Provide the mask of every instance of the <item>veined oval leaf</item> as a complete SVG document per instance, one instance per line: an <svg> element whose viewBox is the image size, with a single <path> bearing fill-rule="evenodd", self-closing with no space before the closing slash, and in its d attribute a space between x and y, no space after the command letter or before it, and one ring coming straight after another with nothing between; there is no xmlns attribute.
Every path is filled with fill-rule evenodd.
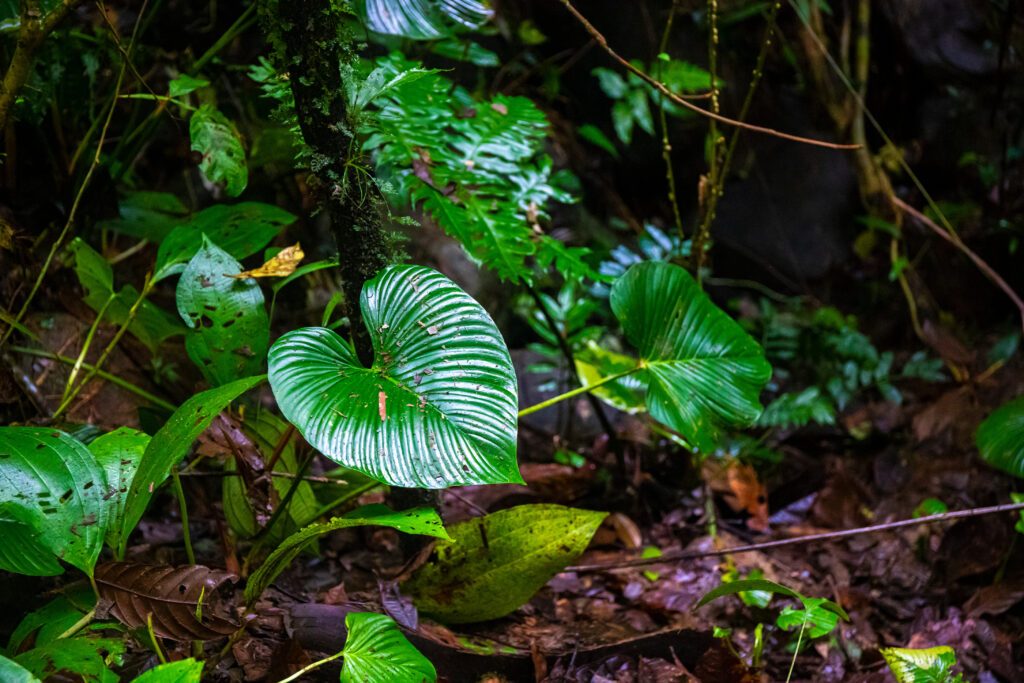
<svg viewBox="0 0 1024 683"><path fill-rule="evenodd" d="M118 683L120 677L108 668L108 661L119 664L125 649L125 643L119 638L98 638L80 636L72 638L59 639L44 646L30 650L15 657L17 663L43 679L48 681L55 672L72 672L84 683Z"/></svg>
<svg viewBox="0 0 1024 683"><path fill-rule="evenodd" d="M213 183L223 183L227 196L236 197L244 191L248 182L248 170L245 153L240 134L232 121L210 104L204 104L192 115L189 126L192 150L201 153L200 169L205 177Z"/></svg>
<svg viewBox="0 0 1024 683"><path fill-rule="evenodd" d="M0 568L20 573L52 575L59 565L43 562L40 547L91 576L102 545L108 517L108 509L103 500L107 487L105 474L91 453L81 442L55 429L28 427L1 427L0 432L0 514L3 518L4 537L0 554Z"/></svg>
<svg viewBox="0 0 1024 683"><path fill-rule="evenodd" d="M582 349L574 354L576 371L582 386L589 386L599 383L607 377L627 372L637 366L637 360L631 357L601 348L591 341ZM635 414L646 410L646 388L648 379L644 370L638 370L620 378L603 384L591 392L613 407L624 412Z"/></svg>
<svg viewBox="0 0 1024 683"><path fill-rule="evenodd" d="M433 664L407 640L394 620L389 616L373 613L349 613L346 617L347 638L342 652L344 659L340 679L341 683L387 682L392 683L433 683L436 679L436 672Z"/></svg>
<svg viewBox="0 0 1024 683"><path fill-rule="evenodd" d="M416 266L390 266L364 285L360 305L374 347L375 359L371 369L361 365L348 341L326 328L303 328L286 334L272 346L269 356L269 380L282 412L317 450L339 463L392 485L428 488L487 483L522 483L516 462L517 386L510 356L499 331L486 311L449 279L429 268Z"/></svg>
<svg viewBox="0 0 1024 683"><path fill-rule="evenodd" d="M190 658L159 665L144 672L134 679L131 683L200 683L204 662Z"/></svg>
<svg viewBox="0 0 1024 683"><path fill-rule="evenodd" d="M492 13L488 5L478 0L360 0L358 7L368 26L374 32L391 35L397 35L412 39L431 40L453 35L459 29L475 29L489 19Z"/></svg>
<svg viewBox="0 0 1024 683"><path fill-rule="evenodd" d="M924 649L882 648L880 651L898 683L955 683L960 677L955 678L952 669L956 663L955 651L950 646L938 646Z"/></svg>
<svg viewBox="0 0 1024 683"><path fill-rule="evenodd" d="M369 505L357 509L341 517L336 517L325 523L312 524L291 535L272 552L256 572L251 575L246 586L245 595L247 602L252 604L263 592L288 566L303 549L318 538L335 530L360 526L386 526L405 533L426 535L444 539L449 538L440 519L434 510L428 508L394 511L382 505Z"/></svg>
<svg viewBox="0 0 1024 683"><path fill-rule="evenodd" d="M105 537L107 544L116 551L120 544L125 506L128 491L144 453L151 440L150 436L140 431L125 427L121 428L99 437L90 443L88 448L98 463L106 472L107 488L104 494L104 504L110 509Z"/></svg>
<svg viewBox="0 0 1024 683"><path fill-rule="evenodd" d="M176 296L178 312L190 329L185 338L186 352L212 386L219 386L239 377L253 376L263 371L269 340L269 322L260 285L253 279L237 279L232 277L242 272L242 265L204 235L202 248L189 261L177 285Z"/></svg>
<svg viewBox="0 0 1024 683"><path fill-rule="evenodd" d="M760 346L728 315L712 303L685 269L669 263L647 262L633 265L611 288L610 303L630 342L638 349L647 377L647 408L653 418L677 431L702 452L710 453L720 439L723 426L750 426L761 413L759 394L771 376L771 369Z"/></svg>
<svg viewBox="0 0 1024 683"><path fill-rule="evenodd" d="M990 465L1017 477L1024 477L1024 396L1020 396L999 407L986 418L976 430L976 443L983 459Z"/></svg>
<svg viewBox="0 0 1024 683"><path fill-rule="evenodd" d="M447 529L452 540L439 542L432 557L402 588L410 596L419 610L445 623L467 623L499 618L508 614L526 602L550 579L581 554L607 513L577 509L555 505L522 505L452 525Z"/></svg>

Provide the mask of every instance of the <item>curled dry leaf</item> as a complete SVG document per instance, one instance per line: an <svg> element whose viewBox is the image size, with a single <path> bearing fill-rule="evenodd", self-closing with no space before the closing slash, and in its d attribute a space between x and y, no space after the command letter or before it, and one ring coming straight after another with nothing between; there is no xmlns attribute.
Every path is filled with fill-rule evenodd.
<svg viewBox="0 0 1024 683"><path fill-rule="evenodd" d="M229 276L236 279L245 278L284 277L292 274L305 256L300 244L297 244L284 248L260 267Z"/></svg>
<svg viewBox="0 0 1024 683"><path fill-rule="evenodd" d="M199 565L173 566L161 566L127 562L110 562L96 566L95 578L102 599L110 604L109 613L130 628L146 628L151 614L153 631L158 636L177 641L208 640L232 634L240 627L221 602L218 590L224 583L237 581L236 575Z"/></svg>

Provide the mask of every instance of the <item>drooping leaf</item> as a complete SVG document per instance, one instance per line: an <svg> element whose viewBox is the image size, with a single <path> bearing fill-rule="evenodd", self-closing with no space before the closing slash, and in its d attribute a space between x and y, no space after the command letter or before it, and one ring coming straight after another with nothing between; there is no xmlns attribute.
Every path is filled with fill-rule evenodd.
<svg viewBox="0 0 1024 683"><path fill-rule="evenodd" d="M1003 405L990 414L976 430L976 443L983 459L990 465L1017 477L1024 477L1024 396L1020 396Z"/></svg>
<svg viewBox="0 0 1024 683"><path fill-rule="evenodd" d="M157 636L179 641L208 640L233 633L240 626L220 600L218 590L224 583L238 579L233 574L208 568L200 565L172 566L149 565L129 562L110 562L97 565L95 578L102 599L111 603L110 614L130 628L146 628L151 618L153 631Z"/></svg>
<svg viewBox="0 0 1024 683"><path fill-rule="evenodd" d="M433 664L408 641L392 618L382 614L352 612L345 617L348 634L343 651L343 666L340 676L341 683L361 683L375 681L394 683L432 683L437 679Z"/></svg>
<svg viewBox="0 0 1024 683"><path fill-rule="evenodd" d="M259 251L285 227L295 221L294 215L273 205L256 202L243 202L236 204L216 204L196 213L189 221L174 228L161 243L157 254L154 279L159 280L182 271L187 263L202 246L204 235L236 259L243 259Z"/></svg>
<svg viewBox="0 0 1024 683"><path fill-rule="evenodd" d="M230 276L237 279L246 278L285 277L292 275L305 256L300 244L296 244L283 249L258 268L248 270Z"/></svg>
<svg viewBox="0 0 1024 683"><path fill-rule="evenodd" d="M159 665L146 671L134 679L132 683L200 683L204 662L190 658Z"/></svg>
<svg viewBox="0 0 1024 683"><path fill-rule="evenodd" d="M958 683L962 677L953 673L952 669L957 663L955 652L950 646L939 646L925 649L883 648L880 651L898 683Z"/></svg>
<svg viewBox="0 0 1024 683"><path fill-rule="evenodd" d="M196 77L186 74L181 74L169 82L168 87L168 95L172 98L176 98L193 92L198 89L206 87L210 85L209 81L205 79Z"/></svg>
<svg viewBox="0 0 1024 683"><path fill-rule="evenodd" d="M817 638L831 633L838 623L839 615L825 606L826 600L819 598L802 598L802 609L787 605L778 616L776 624L779 628L789 631L803 629L807 638Z"/></svg>
<svg viewBox="0 0 1024 683"><path fill-rule="evenodd" d="M478 0L359 0L357 6L369 29L375 32L421 40L431 40L453 35L457 31L477 28L489 19L492 13L487 4Z"/></svg>
<svg viewBox="0 0 1024 683"><path fill-rule="evenodd" d="M849 617L839 604L820 598L807 597L781 584L762 578L749 578L725 582L705 594L698 602L696 607L700 607L716 599L729 595L737 595L741 596L755 592L784 595L800 602L802 609L787 606L777 619L777 625L786 630L803 626L811 637L819 637L830 632L838 622L839 617L849 621Z"/></svg>
<svg viewBox="0 0 1024 683"><path fill-rule="evenodd" d="M70 586L61 594L40 608L24 616L11 635L7 645L7 652L14 654L35 647L46 645L55 640L76 623L95 605L95 597L90 587L83 585L76 587Z"/></svg>
<svg viewBox="0 0 1024 683"><path fill-rule="evenodd" d="M360 302L364 321L369 329L375 354L372 368L362 366L348 342L327 328L305 328L285 334L272 346L269 357L269 380L282 412L315 448L335 461L392 485L431 488L481 483L521 482L515 457L517 402L516 378L502 336L485 310L450 280L432 269L416 266L390 266L364 285Z"/></svg>
<svg viewBox="0 0 1024 683"><path fill-rule="evenodd" d="M723 583L705 594L695 606L699 608L712 601L724 596L756 591L787 596L798 600L804 597L797 592L779 583L765 579L741 579Z"/></svg>
<svg viewBox="0 0 1024 683"><path fill-rule="evenodd" d="M154 242L160 242L171 230L188 219L189 209L173 194L162 192L139 191L127 194L118 204L119 218L100 222L97 227L110 230L141 239L148 239Z"/></svg>
<svg viewBox="0 0 1024 683"><path fill-rule="evenodd" d="M369 505L357 509L341 517L332 518L329 522L310 525L290 536L275 549L248 581L245 591L247 603L253 603L263 592L298 555L307 546L321 536L340 529L361 526L386 526L406 533L424 535L445 539L449 538L436 511L428 508L394 511L382 505Z"/></svg>
<svg viewBox="0 0 1024 683"><path fill-rule="evenodd" d="M226 195L236 198L243 192L248 182L248 170L245 153L241 137L233 122L211 105L205 103L192 115L189 126L192 150L202 154L200 169L205 177L213 183L224 183Z"/></svg>
<svg viewBox="0 0 1024 683"><path fill-rule="evenodd" d="M6 683L41 683L41 681L27 669L16 662L1 655L0 656L0 679Z"/></svg>
<svg viewBox="0 0 1024 683"><path fill-rule="evenodd" d="M240 379L225 385L196 394L181 405L152 439L146 449L127 494L118 552L122 557L129 535L142 517L157 487L170 475L171 470L186 454L197 437L206 429L217 414L240 395L264 381L264 375Z"/></svg>
<svg viewBox="0 0 1024 683"><path fill-rule="evenodd" d="M731 318L712 303L684 268L668 263L649 262L633 265L613 286L610 297L612 310L620 321L627 337L637 348L647 376L647 408L653 418L677 431L703 453L712 452L725 426L748 427L762 413L758 395L771 377L771 369L760 346Z"/></svg>
<svg viewBox="0 0 1024 683"><path fill-rule="evenodd" d="M15 657L15 661L41 679L48 680L56 674L71 674L84 683L118 683L119 677L107 666L118 664L125 649L123 640L110 638L93 638L80 636L78 637L56 640L46 645L26 652Z"/></svg>
<svg viewBox="0 0 1024 683"><path fill-rule="evenodd" d="M550 579L582 553L607 513L553 505L523 505L452 525L447 529L453 540L438 542L432 557L402 588L413 600L419 610L445 623L469 623L502 617L524 604Z"/></svg>
<svg viewBox="0 0 1024 683"><path fill-rule="evenodd" d="M52 429L28 427L0 427L0 517L3 521L4 539L0 546L0 569L34 575L49 575L60 573L59 565L42 561L42 549L91 575L102 546L109 513L103 499L108 484L102 469L85 446L65 433Z"/></svg>
<svg viewBox="0 0 1024 683"><path fill-rule="evenodd" d="M176 296L178 312L190 329L185 340L186 352L212 386L220 386L235 378L255 375L263 371L269 340L269 322L261 289L254 280L234 278L242 270L241 265L229 254L204 236L203 246L189 262L177 285Z"/></svg>
<svg viewBox="0 0 1024 683"><path fill-rule="evenodd" d="M126 427L122 427L114 431L99 437L89 444L89 450L106 474L107 488L104 494L104 503L109 509L108 522L105 538L107 545L116 550L120 545L127 494L140 462L151 438L143 432Z"/></svg>

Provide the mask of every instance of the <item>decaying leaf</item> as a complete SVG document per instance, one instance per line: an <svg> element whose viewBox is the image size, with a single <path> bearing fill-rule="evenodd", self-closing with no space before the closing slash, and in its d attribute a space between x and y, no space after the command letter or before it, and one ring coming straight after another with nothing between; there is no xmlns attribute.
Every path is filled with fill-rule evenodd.
<svg viewBox="0 0 1024 683"><path fill-rule="evenodd" d="M220 599L218 589L227 582L237 581L236 575L198 565L164 566L125 562L111 562L97 566L95 575L101 598L109 607L109 613L130 628L145 628L151 614L153 631L158 636L177 641L208 640L231 634L237 630L239 626Z"/></svg>
<svg viewBox="0 0 1024 683"><path fill-rule="evenodd" d="M751 529L761 531L768 529L768 520L767 490L764 484L760 481L754 468L737 460L725 462L709 459L704 464L703 475L712 490L723 495L724 501L735 511L746 511L750 516L746 524Z"/></svg>
<svg viewBox="0 0 1024 683"><path fill-rule="evenodd" d="M284 248L260 267L228 276L236 279L245 278L284 277L292 274L305 256L300 244L297 244Z"/></svg>

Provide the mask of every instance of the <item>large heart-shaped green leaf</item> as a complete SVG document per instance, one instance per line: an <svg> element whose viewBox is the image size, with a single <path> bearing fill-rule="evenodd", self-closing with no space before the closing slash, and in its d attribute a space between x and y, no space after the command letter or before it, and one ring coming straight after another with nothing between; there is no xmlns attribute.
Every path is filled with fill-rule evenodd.
<svg viewBox="0 0 1024 683"><path fill-rule="evenodd" d="M999 407L984 420L976 432L976 443L983 459L990 465L1017 477L1024 477L1024 396L1020 396Z"/></svg>
<svg viewBox="0 0 1024 683"><path fill-rule="evenodd" d="M431 40L453 35L460 29L473 29L484 23L492 13L487 3L479 0L359 0L357 6L370 29L378 33L401 36L414 39Z"/></svg>
<svg viewBox="0 0 1024 683"><path fill-rule="evenodd" d="M663 262L647 262L633 265L613 286L610 298L612 310L620 321L628 339L638 350L647 378L647 408L653 418L679 432L702 453L711 452L720 438L723 426L750 426L761 413L759 394L771 376L771 369L760 346L728 315L712 303L684 268Z"/></svg>
<svg viewBox="0 0 1024 683"><path fill-rule="evenodd" d="M109 511L103 500L107 487L105 474L87 448L69 435L53 429L26 427L2 427L0 431L0 516L4 535L0 548L0 569L34 575L49 575L60 573L60 567L53 561L46 561L42 549L91 575L102 545Z"/></svg>
<svg viewBox="0 0 1024 683"><path fill-rule="evenodd" d="M364 286L360 303L376 355L371 368L362 366L348 342L327 328L304 328L286 334L273 345L269 354L269 380L282 412L317 450L339 463L389 484L410 487L435 488L457 485L522 482L516 461L517 384L509 353L492 319L479 304L439 272L420 266L389 266Z"/></svg>
<svg viewBox="0 0 1024 683"><path fill-rule="evenodd" d="M344 658L340 679L341 683L387 682L392 683L433 683L436 679L436 672L433 664L407 640L393 619L387 615L372 613L350 613L345 617L348 634L342 654Z"/></svg>
<svg viewBox="0 0 1024 683"><path fill-rule="evenodd" d="M452 525L448 529L451 540L437 542L434 556L403 586L403 591L410 595L419 610L445 623L467 623L499 618L508 614L526 602L550 579L581 554L607 513L576 509L555 505L523 505Z"/></svg>

